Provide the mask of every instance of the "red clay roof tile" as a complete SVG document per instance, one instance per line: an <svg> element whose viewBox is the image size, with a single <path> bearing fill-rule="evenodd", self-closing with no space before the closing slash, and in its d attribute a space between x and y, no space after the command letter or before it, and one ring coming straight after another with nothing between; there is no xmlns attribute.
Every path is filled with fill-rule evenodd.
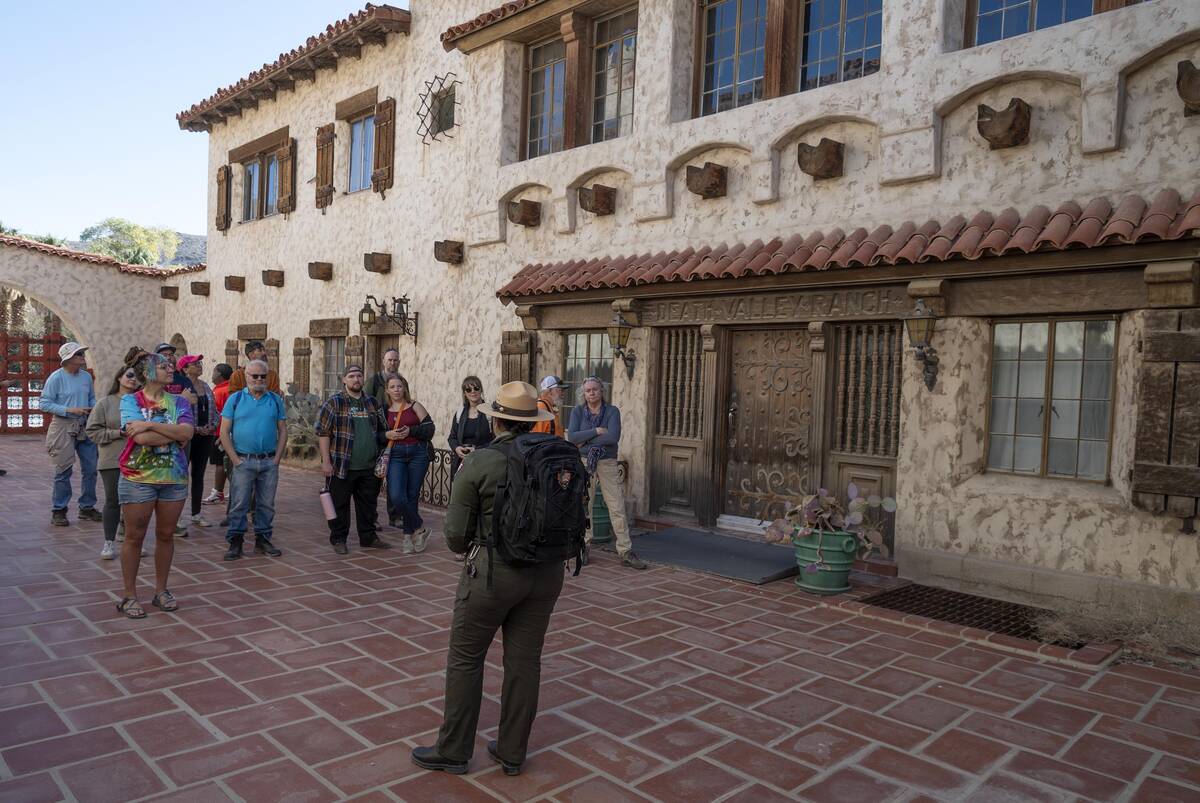
<svg viewBox="0 0 1200 803"><path fill-rule="evenodd" d="M1028 253L1034 250L1037 238L1046 226L1051 216L1049 209L1043 205L1033 207L1020 221L1008 242L996 254L1019 253Z"/></svg>
<svg viewBox="0 0 1200 803"><path fill-rule="evenodd" d="M0 235L0 245L10 246L65 258L77 262L114 267L124 273L160 278L206 270L206 265L202 263L192 265L167 268L127 264L106 255L76 251L14 236Z"/></svg>
<svg viewBox="0 0 1200 803"><path fill-rule="evenodd" d="M503 19L541 2L543 0L510 0L499 7L486 11L467 21L450 27L440 35L440 40L447 51L453 49L455 40L475 31L489 26Z"/></svg>

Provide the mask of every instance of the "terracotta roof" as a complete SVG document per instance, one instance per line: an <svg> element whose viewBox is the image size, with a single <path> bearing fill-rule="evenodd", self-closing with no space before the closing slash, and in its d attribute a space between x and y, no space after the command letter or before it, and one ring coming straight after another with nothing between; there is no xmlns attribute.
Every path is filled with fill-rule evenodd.
<svg viewBox="0 0 1200 803"><path fill-rule="evenodd" d="M280 54L274 62L263 66L236 83L218 90L211 96L176 115L180 129L206 132L214 121L240 115L242 107L254 107L261 98L273 98L280 87L290 87L297 78L314 78L317 68L334 66L339 58L348 54L358 55L358 48L369 41L382 42L390 31L408 31L411 19L408 11L388 5L378 6L368 3L363 10L327 26L324 32L308 38L304 44L286 53Z"/></svg>
<svg viewBox="0 0 1200 803"><path fill-rule="evenodd" d="M839 228L749 243L622 257L606 257L526 266L496 294L504 299L589 289L627 287L655 283L727 279L794 272L980 259L997 256L1200 237L1200 190L1184 201L1176 190L1163 190L1150 201L1138 195L1125 196L1115 207L1107 198L1097 198L1084 205L1067 201L1053 211L1039 204L1022 215L1010 207L997 214L983 210L969 219L959 213L945 221L905 222L894 227L883 224L870 231L861 227L848 233Z"/></svg>
<svg viewBox="0 0 1200 803"><path fill-rule="evenodd" d="M176 275L198 272L206 269L206 265L202 263L193 265L165 268L159 267L127 264L106 255L76 251L19 237L7 236L0 236L0 245L12 246L68 259L79 262L114 267L125 273L160 278L165 278Z"/></svg>
<svg viewBox="0 0 1200 803"><path fill-rule="evenodd" d="M440 38L445 49L450 51L454 46L454 41L475 31L486 27L543 1L544 0L511 0L503 5L480 14L474 18L463 23L452 26L442 33Z"/></svg>

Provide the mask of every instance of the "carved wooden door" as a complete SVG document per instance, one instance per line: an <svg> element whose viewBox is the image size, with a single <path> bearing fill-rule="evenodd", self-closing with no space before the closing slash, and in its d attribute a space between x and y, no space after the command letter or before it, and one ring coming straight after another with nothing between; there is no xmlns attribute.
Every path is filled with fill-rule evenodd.
<svg viewBox="0 0 1200 803"><path fill-rule="evenodd" d="M811 431L813 375L807 328L736 331L732 333L730 349L730 384L726 413L726 451L723 511L727 514L766 520L781 515L788 502L810 490L808 472Z"/></svg>

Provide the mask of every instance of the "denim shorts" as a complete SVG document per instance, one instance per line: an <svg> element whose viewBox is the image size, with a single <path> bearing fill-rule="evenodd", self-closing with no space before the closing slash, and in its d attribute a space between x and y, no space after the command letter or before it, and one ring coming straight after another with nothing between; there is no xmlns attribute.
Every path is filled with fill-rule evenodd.
<svg viewBox="0 0 1200 803"><path fill-rule="evenodd" d="M118 481L118 497L121 504L137 504L156 501L169 502L183 501L187 498L187 484L149 484L132 482L122 475Z"/></svg>

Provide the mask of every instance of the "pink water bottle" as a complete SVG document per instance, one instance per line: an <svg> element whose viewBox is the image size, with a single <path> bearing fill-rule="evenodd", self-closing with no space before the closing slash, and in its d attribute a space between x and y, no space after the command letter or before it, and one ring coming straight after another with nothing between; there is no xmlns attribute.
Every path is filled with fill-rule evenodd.
<svg viewBox="0 0 1200 803"><path fill-rule="evenodd" d="M336 520L337 516L331 493L327 487L324 487L320 493L320 501L325 516L328 521Z"/></svg>

